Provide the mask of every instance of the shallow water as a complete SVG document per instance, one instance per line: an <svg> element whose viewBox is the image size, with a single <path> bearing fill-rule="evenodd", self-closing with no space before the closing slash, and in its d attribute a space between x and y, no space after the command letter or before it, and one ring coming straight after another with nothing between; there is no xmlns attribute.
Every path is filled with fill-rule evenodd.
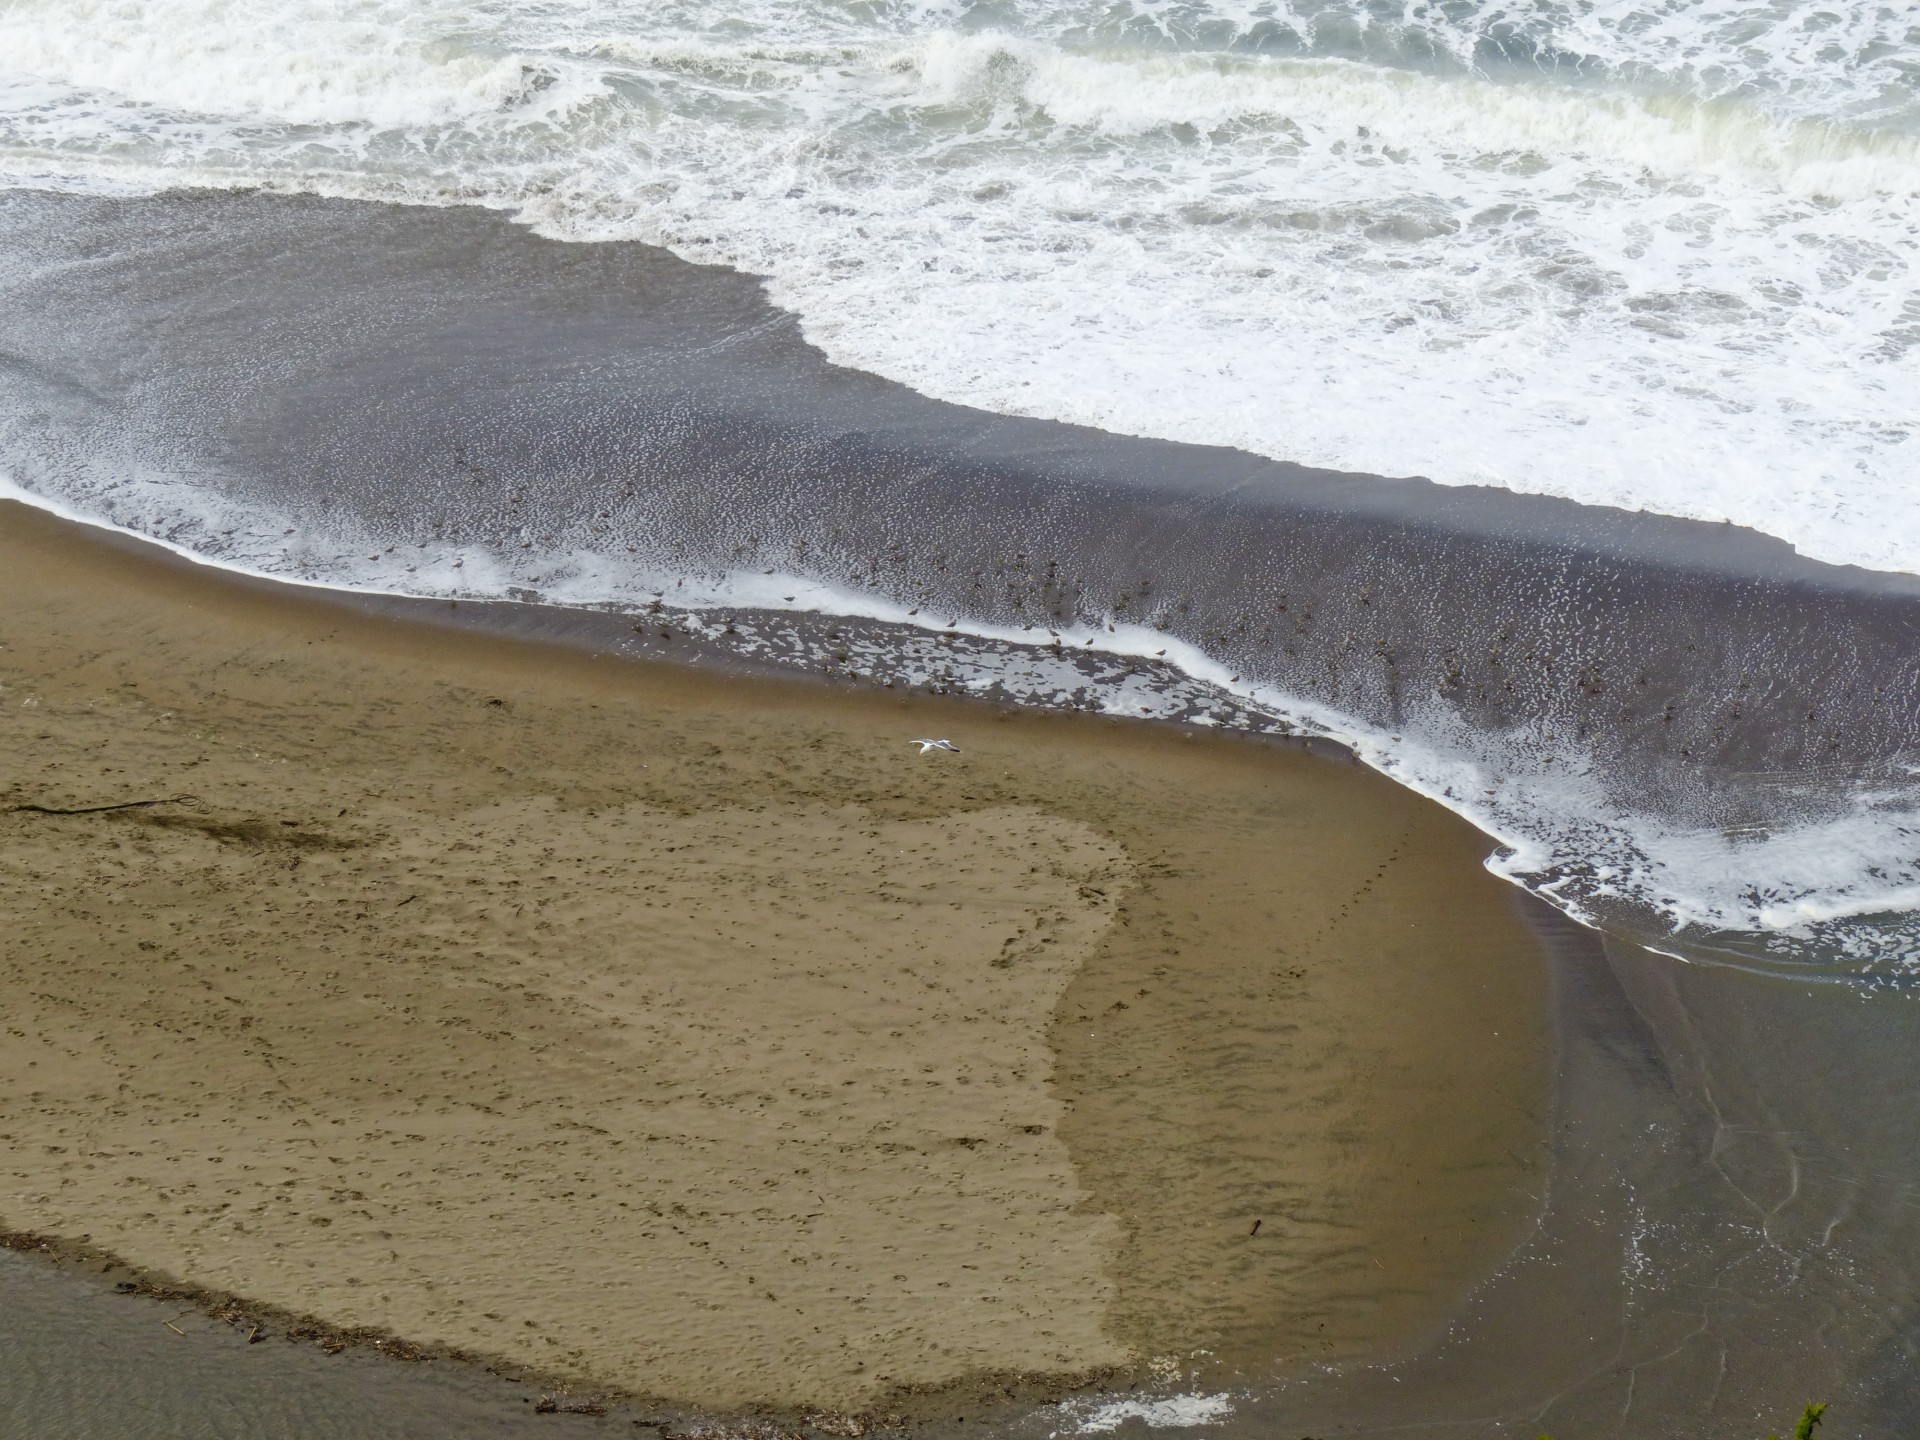
<svg viewBox="0 0 1920 1440"><path fill-rule="evenodd" d="M1783 1432L1808 1400L1830 1401L1840 1433L1902 1435L1920 1406L1912 1232L1915 1011L1912 1002L1681 964L1622 942L1563 931L1558 936L1562 1058L1556 1170L1538 1231L1503 1273L1469 1300L1466 1317L1438 1347L1402 1368L1329 1378L1312 1401L1294 1391L1295 1416L1330 1430L1344 1417L1368 1417L1385 1430L1399 1414L1417 1415L1440 1435L1721 1436Z"/></svg>
<svg viewBox="0 0 1920 1440"><path fill-rule="evenodd" d="M10 1435L132 1440L309 1437L315 1440L389 1440L465 1435L485 1440L534 1432L564 1436L634 1431L629 1416L599 1420L557 1414L529 1415L542 1392L449 1364L408 1365L364 1353L325 1354L313 1347L276 1339L248 1345L246 1335L165 1302L114 1294L105 1279L55 1268L36 1256L0 1253L0 1425Z"/></svg>

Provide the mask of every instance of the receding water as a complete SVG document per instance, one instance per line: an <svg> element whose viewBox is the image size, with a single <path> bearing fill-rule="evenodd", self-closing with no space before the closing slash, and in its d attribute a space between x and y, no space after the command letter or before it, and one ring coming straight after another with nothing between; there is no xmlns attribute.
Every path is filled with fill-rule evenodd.
<svg viewBox="0 0 1920 1440"><path fill-rule="evenodd" d="M1880 0L1564 4L1395 0L740 0L723 6L629 0L490 0L448 9L402 3L34 0L0 14L0 176L114 191L213 184L503 208L552 237L643 240L759 275L830 358L956 402L1373 474L1411 475L1752 526L1828 562L1920 569L1911 397L1920 387L1915 251L1920 208L1920 42L1909 7Z"/></svg>

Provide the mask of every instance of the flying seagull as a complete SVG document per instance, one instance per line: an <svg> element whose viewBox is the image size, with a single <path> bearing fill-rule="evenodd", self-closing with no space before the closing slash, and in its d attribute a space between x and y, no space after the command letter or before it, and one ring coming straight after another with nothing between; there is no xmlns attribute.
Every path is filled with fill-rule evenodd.
<svg viewBox="0 0 1920 1440"><path fill-rule="evenodd" d="M941 750L959 754L959 748L946 739L915 739L906 743L916 744L921 747L920 751L923 755L935 750Z"/></svg>

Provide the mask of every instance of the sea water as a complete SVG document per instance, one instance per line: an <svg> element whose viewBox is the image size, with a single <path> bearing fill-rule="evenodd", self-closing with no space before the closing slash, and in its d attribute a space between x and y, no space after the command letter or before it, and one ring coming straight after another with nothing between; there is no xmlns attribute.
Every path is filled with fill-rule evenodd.
<svg viewBox="0 0 1920 1440"><path fill-rule="evenodd" d="M1920 391L1920 16L1893 0L1649 3L1051 0L680 4L614 0L418 5L389 0L48 0L0 15L0 171L17 182L84 179L117 186L241 185L507 207L548 235L640 239L758 274L829 357L957 402L1354 471L1480 484L1756 527L1830 563L1920 570L1914 398Z"/></svg>

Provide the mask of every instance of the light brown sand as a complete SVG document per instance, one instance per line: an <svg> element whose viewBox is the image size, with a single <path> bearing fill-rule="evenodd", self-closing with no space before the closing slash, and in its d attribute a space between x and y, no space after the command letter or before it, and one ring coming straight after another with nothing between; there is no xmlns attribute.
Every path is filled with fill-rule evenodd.
<svg viewBox="0 0 1920 1440"><path fill-rule="evenodd" d="M706 1405L867 1406L914 1388L1007 1371L1071 1378L1199 1350L1244 1367L1390 1344L1431 1326L1512 1241L1531 1210L1545 1077L1543 970L1474 834L1450 816L1355 768L1276 748L1142 727L707 677L356 617L295 593L229 581L0 505L0 971L9 995L0 1055L0 1227L84 1236L134 1263L322 1318L485 1353L548 1374ZM195 799L85 816L16 811L186 795ZM964 753L920 758L905 739L948 732Z"/></svg>

